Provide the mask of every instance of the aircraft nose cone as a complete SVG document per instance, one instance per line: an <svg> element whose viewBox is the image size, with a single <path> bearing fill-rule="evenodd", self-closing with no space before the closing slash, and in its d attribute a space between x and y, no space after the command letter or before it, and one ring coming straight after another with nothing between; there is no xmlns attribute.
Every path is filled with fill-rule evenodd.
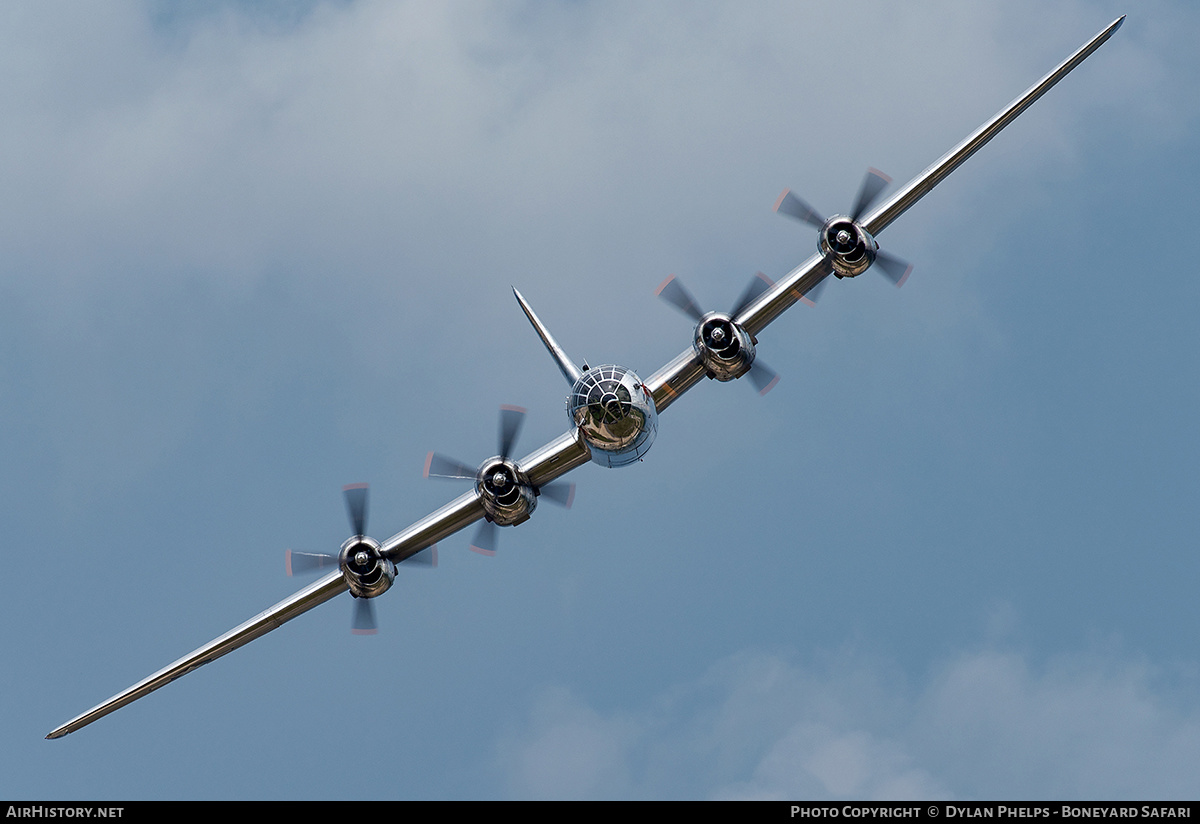
<svg viewBox="0 0 1200 824"><path fill-rule="evenodd" d="M610 392L606 392L601 399L601 405L613 419L619 419L622 415L623 411L621 399L614 393Z"/></svg>

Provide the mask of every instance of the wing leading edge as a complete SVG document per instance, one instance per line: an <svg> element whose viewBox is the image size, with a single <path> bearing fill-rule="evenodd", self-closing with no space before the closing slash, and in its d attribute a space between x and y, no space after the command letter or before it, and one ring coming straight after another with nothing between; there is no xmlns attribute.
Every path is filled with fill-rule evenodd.
<svg viewBox="0 0 1200 824"><path fill-rule="evenodd" d="M348 584L340 570L329 573L302 590L91 709L56 728L47 735L47 739L61 738L150 693L178 678L262 636L286 622L348 590ZM472 491L463 495L384 542L380 550L395 563L399 564L483 517L484 512L477 495ZM574 431L570 431L517 462L535 485L543 485L589 460L588 448Z"/></svg>
<svg viewBox="0 0 1200 824"><path fill-rule="evenodd" d="M880 204L863 218L862 225L871 235L876 235L919 200L1102 45L1123 23L1125 16L1120 16L1026 91L919 175ZM832 270L826 257L816 253L745 307L736 319L751 335L756 335L778 316L823 280Z"/></svg>
<svg viewBox="0 0 1200 824"><path fill-rule="evenodd" d="M46 738L61 738L273 630L289 620L337 596L350 588L340 571L330 573L267 610L111 698L53 730ZM868 214L862 223L872 235L879 232L902 214L1106 41L1123 23L1122 15L1033 86L940 159ZM477 494L470 491L382 543L381 553L397 564L485 516ZM815 254L743 307L735 320L754 336L798 300L800 300L834 270L827 255ZM589 450L576 429L569 431L517 462L535 486L543 485L590 460ZM686 350L645 381L659 413L705 376L705 368L694 348ZM568 380L575 368L564 355L556 359ZM518 299L527 315L532 313L518 293Z"/></svg>
<svg viewBox="0 0 1200 824"><path fill-rule="evenodd" d="M140 698L197 668L263 635L295 617L347 590L348 586L339 570L329 574L281 602L97 706L60 726L47 735L47 739L61 738Z"/></svg>

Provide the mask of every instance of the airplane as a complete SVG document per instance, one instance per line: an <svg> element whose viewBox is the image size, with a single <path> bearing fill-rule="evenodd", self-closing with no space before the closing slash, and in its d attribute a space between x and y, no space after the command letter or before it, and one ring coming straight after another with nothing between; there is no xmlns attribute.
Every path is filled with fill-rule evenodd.
<svg viewBox="0 0 1200 824"><path fill-rule="evenodd" d="M613 364L580 368L567 355L519 291L512 289L519 305L571 387L567 402L570 430L516 462L509 456L524 412L513 407L502 410L499 454L474 469L430 452L425 475L472 479L474 487L385 541L372 540L366 533L367 487L360 483L344 488L353 533L336 556L288 553L288 569L336 567L300 591L50 732L46 739L63 737L238 648L348 590L356 600L354 631L372 632L371 600L390 589L400 565L433 564L436 543L478 521L483 522L471 546L487 555L495 552L495 527L521 524L531 516L541 495L568 505L574 488L556 480L590 461L609 468L631 465L645 457L657 434L658 416L704 377L726 382L746 376L765 394L779 377L756 358L757 335L797 301L812 302L829 275L849 279L875 268L897 286L903 285L913 267L881 249L875 237L1107 41L1126 19L1121 16L911 181L875 206L890 179L874 169L867 172L850 214L825 217L787 189L775 204L775 210L818 229L817 252L774 284L762 275L751 282L730 313L702 312L680 282L672 276L659 287L658 294L696 321L692 345L644 381L629 368Z"/></svg>

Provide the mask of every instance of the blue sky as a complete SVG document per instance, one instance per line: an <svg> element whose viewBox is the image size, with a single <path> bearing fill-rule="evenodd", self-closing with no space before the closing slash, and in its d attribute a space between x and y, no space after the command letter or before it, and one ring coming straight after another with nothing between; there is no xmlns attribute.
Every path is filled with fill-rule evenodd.
<svg viewBox="0 0 1200 824"><path fill-rule="evenodd" d="M8 590L1 620L0 798L1194 798L1200 795L1200 572L1195 505L1200 487L1194 242L1199 12L1187 3L660 4L394 3L214 3L180 16L167 3L10 3L0 14L0 425ZM420 476L429 449L477 462L494 453L499 405L528 407L521 454L565 431L565 384L510 295L517 285L576 360L623 363L646 377L689 345L690 324L652 292L672 272L707 306L727 309L756 270L778 278L812 253L815 233L770 211L785 186L826 212L847 209L868 165L906 182L1115 17L1131 15L1110 42L879 238L917 268L901 291L874 275L830 284L817 307L795 306L761 335L759 352L782 379L765 399L747 385L704 382L666 412L647 460L628 469L579 468L574 508L543 507L488 559L467 551L469 531L442 542L438 570L405 574L376 605L380 634L352 637L345 595L63 740L43 741L47 731L287 596L301 584L284 576L283 550L333 551L347 535L341 486L371 482L370 533L385 539L462 491Z"/></svg>

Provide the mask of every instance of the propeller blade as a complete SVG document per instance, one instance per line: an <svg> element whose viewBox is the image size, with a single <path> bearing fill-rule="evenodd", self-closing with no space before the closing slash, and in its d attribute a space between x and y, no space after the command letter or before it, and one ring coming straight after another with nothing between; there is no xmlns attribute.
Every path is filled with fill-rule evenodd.
<svg viewBox="0 0 1200 824"><path fill-rule="evenodd" d="M758 272L748 285L730 313L730 316L735 319L739 316L743 309L747 306L767 289L774 284L767 276L760 272Z"/></svg>
<svg viewBox="0 0 1200 824"><path fill-rule="evenodd" d="M363 483L344 486L343 491L354 535L366 535L366 529L368 485Z"/></svg>
<svg viewBox="0 0 1200 824"><path fill-rule="evenodd" d="M338 560L336 556L323 554L296 552L289 549L285 553L285 567L289 578L296 574L303 574L326 568L337 568Z"/></svg>
<svg viewBox="0 0 1200 824"><path fill-rule="evenodd" d="M571 507L575 493L575 483L558 481L549 483L544 485L539 488L539 495L568 509Z"/></svg>
<svg viewBox="0 0 1200 824"><path fill-rule="evenodd" d="M424 477L428 478L432 477L475 480L477 475L477 469L466 465L456 460L431 451L427 456L424 471Z"/></svg>
<svg viewBox="0 0 1200 824"><path fill-rule="evenodd" d="M524 408L506 405L501 407L499 438L499 456L504 459L508 458L517 437L523 425L526 413Z"/></svg>
<svg viewBox="0 0 1200 824"><path fill-rule="evenodd" d="M358 635L371 635L377 633L377 628L372 601L368 598L355 598L351 633Z"/></svg>
<svg viewBox="0 0 1200 824"><path fill-rule="evenodd" d="M672 274L655 290L655 294L675 306L694 320L698 322L704 314L692 297L676 276Z"/></svg>
<svg viewBox="0 0 1200 824"><path fill-rule="evenodd" d="M774 206L774 211L782 213L809 224L819 229L823 227L826 219L804 201L792 193L789 189L785 189Z"/></svg>
<svg viewBox="0 0 1200 824"><path fill-rule="evenodd" d="M496 549L496 535L497 527L493 522L485 520L480 525L470 547L471 550L483 555L494 556Z"/></svg>
<svg viewBox="0 0 1200 824"><path fill-rule="evenodd" d="M882 274L894 283L897 288L902 287L912 272L913 266L898 258L880 250L876 255L874 265L879 267Z"/></svg>
<svg viewBox="0 0 1200 824"><path fill-rule="evenodd" d="M432 568L436 568L438 563L437 545L435 544L401 561L400 564L406 564L412 567Z"/></svg>
<svg viewBox="0 0 1200 824"><path fill-rule="evenodd" d="M825 276L810 288L807 292L800 300L810 306L815 306L819 299L824 289L825 285L828 281L828 276Z"/></svg>
<svg viewBox="0 0 1200 824"><path fill-rule="evenodd" d="M778 383L779 377L777 373L769 367L762 363L760 359L756 358L747 375L758 390L760 395L764 396Z"/></svg>
<svg viewBox="0 0 1200 824"><path fill-rule="evenodd" d="M869 168L860 188L854 208L850 216L852 221L857 223L862 214L867 210L886 186L892 182L890 177L876 169Z"/></svg>

